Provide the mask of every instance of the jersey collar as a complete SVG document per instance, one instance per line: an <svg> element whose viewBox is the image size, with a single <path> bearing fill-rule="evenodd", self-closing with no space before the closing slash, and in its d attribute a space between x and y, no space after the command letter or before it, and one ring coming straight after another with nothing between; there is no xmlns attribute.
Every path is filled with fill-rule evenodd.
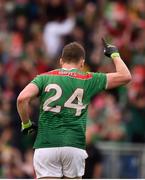
<svg viewBox="0 0 145 180"><path fill-rule="evenodd" d="M76 69L78 68L73 68L69 69L65 68L61 68L64 70L71 70Z"/></svg>

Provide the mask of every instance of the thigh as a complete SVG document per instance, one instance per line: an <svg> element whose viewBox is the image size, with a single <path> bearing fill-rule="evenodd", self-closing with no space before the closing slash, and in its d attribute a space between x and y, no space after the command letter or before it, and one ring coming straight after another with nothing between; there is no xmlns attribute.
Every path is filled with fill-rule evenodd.
<svg viewBox="0 0 145 180"><path fill-rule="evenodd" d="M41 149L36 149L34 153L34 157L33 160L34 168L37 178L50 178L48 177L55 178L59 178L63 176L62 173L62 166L60 160L60 155L58 151L58 148L39 148Z"/></svg>
<svg viewBox="0 0 145 180"><path fill-rule="evenodd" d="M63 173L64 177L70 178L74 178L81 177L84 175L85 165L85 160L88 156L85 150L80 149L78 148L68 147L64 147L62 150L61 159L63 167Z"/></svg>

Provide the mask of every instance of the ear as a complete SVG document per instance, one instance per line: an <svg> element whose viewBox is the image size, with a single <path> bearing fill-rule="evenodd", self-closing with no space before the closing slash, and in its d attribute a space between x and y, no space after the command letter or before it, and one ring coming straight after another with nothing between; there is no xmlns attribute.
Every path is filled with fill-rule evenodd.
<svg viewBox="0 0 145 180"><path fill-rule="evenodd" d="M60 58L60 65L62 66L64 63L62 58Z"/></svg>
<svg viewBox="0 0 145 180"><path fill-rule="evenodd" d="M81 64L81 68L85 67L84 66L85 61L86 60L82 59Z"/></svg>

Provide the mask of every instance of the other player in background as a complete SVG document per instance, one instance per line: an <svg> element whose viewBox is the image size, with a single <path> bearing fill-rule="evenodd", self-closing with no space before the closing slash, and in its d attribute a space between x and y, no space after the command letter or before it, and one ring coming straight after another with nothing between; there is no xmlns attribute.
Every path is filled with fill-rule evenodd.
<svg viewBox="0 0 145 180"><path fill-rule="evenodd" d="M88 104L90 103L92 97L98 93L106 89L110 89L128 83L131 79L131 75L128 69L120 57L117 48L108 44L103 40L105 55L112 59L116 68L116 72L106 74L102 73L86 73L81 71L84 65L85 59L85 51L83 47L76 42L72 42L64 47L60 61L62 68L58 69L39 75L28 84L19 95L17 99L17 107L22 123L22 132L29 135L37 131L36 139L34 145L35 150L34 155L34 167L37 178L80 178L84 175L85 163L85 159L87 158L87 154L85 150L85 135ZM38 131L30 119L28 111L31 99L37 96L39 96L40 100L40 114L38 124Z"/></svg>

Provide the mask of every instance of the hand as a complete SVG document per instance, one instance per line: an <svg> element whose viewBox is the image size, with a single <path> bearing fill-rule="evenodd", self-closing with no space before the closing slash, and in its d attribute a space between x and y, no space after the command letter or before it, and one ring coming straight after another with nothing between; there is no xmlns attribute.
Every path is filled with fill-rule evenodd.
<svg viewBox="0 0 145 180"><path fill-rule="evenodd" d="M27 124L23 124L22 122L22 127L21 132L25 135L30 135L31 136L36 135L38 127L37 126L33 121L32 123L29 119L29 122Z"/></svg>
<svg viewBox="0 0 145 180"><path fill-rule="evenodd" d="M119 49L115 46L108 44L102 37L102 40L104 48L104 53L107 57L112 58L116 57L120 57L118 50Z"/></svg>

